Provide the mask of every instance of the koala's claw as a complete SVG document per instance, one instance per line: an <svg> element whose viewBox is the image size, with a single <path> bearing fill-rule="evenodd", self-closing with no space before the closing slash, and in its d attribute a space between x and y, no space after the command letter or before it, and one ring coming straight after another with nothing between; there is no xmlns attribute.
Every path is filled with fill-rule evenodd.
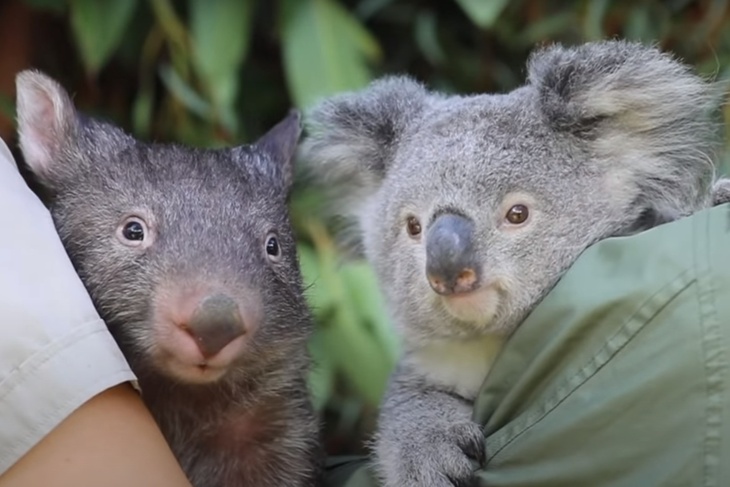
<svg viewBox="0 0 730 487"><path fill-rule="evenodd" d="M443 424L430 426L420 430L417 435L409 439L397 438L390 440L399 444L384 445L382 451L395 451L399 453L388 458L384 454L379 460L386 486L413 487L465 487L474 485L473 473L476 465L484 466L486 458L483 431L477 423L467 422L448 425Z"/></svg>
<svg viewBox="0 0 730 487"><path fill-rule="evenodd" d="M474 423L463 423L451 425L449 435L453 438L458 439L456 444L460 447L464 454L475 462L481 467L483 467L486 459L485 445L482 427Z"/></svg>
<svg viewBox="0 0 730 487"><path fill-rule="evenodd" d="M454 487L479 487L479 482L477 478L471 476L468 478L459 480L457 479L453 479L449 478L450 483Z"/></svg>

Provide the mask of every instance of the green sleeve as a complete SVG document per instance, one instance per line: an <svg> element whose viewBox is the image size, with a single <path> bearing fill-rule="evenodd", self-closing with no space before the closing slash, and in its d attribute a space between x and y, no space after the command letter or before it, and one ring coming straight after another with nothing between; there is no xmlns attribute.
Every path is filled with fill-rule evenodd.
<svg viewBox="0 0 730 487"><path fill-rule="evenodd" d="M722 205L630 237L607 239L587 249L549 294L508 341L485 382L475 404L474 419L485 426L488 464L476 473L481 485L493 487L552 487L721 486L730 484L730 205ZM334 464L329 472L341 475L331 486L356 487L376 486L363 458Z"/></svg>

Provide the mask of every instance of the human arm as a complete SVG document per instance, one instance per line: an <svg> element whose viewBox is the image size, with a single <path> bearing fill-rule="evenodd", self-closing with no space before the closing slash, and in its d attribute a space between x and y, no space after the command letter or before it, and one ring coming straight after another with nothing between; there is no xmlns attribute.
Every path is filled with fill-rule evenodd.
<svg viewBox="0 0 730 487"><path fill-rule="evenodd" d="M6 472L0 476L0 487L22 487L32 485L66 485L78 487L104 485L109 487L122 486L189 486L188 482L139 395L129 384L119 384L102 391L84 403L57 426Z"/></svg>
<svg viewBox="0 0 730 487"><path fill-rule="evenodd" d="M0 358L0 486L23 485L189 485L139 396L129 385L135 377L95 309L61 244L48 212L23 181L5 144L0 139L0 224L4 238L0 253Z"/></svg>

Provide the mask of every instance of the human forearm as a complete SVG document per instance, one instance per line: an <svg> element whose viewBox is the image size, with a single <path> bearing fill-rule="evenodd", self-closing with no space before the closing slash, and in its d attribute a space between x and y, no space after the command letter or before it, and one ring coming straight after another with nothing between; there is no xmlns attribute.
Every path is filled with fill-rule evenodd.
<svg viewBox="0 0 730 487"><path fill-rule="evenodd" d="M16 487L35 485L73 486L77 487L105 485L109 487L124 486L153 486L157 487L190 486L188 482L140 397L129 384L122 384L106 390L90 399L62 422L57 427L0 477L0 487Z"/></svg>

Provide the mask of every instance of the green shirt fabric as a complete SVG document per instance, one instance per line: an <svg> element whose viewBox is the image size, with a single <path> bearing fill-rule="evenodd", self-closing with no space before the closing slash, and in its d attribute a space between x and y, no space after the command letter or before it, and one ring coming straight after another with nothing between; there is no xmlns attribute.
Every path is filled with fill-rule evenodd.
<svg viewBox="0 0 730 487"><path fill-rule="evenodd" d="M475 472L477 485L495 487L559 486L624 487L674 486L693 487L730 486L730 204L724 204L633 236L607 239L589 247L507 342L480 391L474 407L474 419L484 425L488 460L486 467ZM378 485L364 458L332 458L329 463L327 485L334 487L374 487Z"/></svg>

